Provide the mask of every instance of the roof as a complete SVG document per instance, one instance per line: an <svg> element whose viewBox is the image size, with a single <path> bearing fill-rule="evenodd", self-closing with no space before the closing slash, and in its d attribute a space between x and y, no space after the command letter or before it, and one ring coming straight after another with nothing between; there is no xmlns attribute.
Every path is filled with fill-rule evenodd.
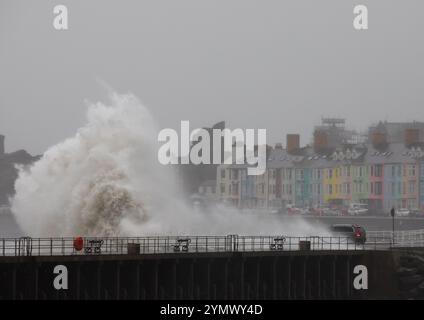
<svg viewBox="0 0 424 320"><path fill-rule="evenodd" d="M419 157L419 153L414 148L410 148L406 147L404 143L392 143L387 145L387 146L384 150L380 150L373 147L372 144L368 144L368 151L365 157L364 161L365 163L376 164L399 163L415 163L418 157Z"/></svg>
<svg viewBox="0 0 424 320"><path fill-rule="evenodd" d="M383 164L398 163L415 163L419 159L424 161L424 148L418 146L409 148L403 143L394 143L388 144L384 150L375 148L370 142L365 144L345 145L340 147L326 153L319 153L315 152L313 147L309 146L299 149L294 153L290 153L285 149L279 148L271 150L267 160L267 168L275 169L282 168L327 168L339 165ZM231 165L223 165L233 169L241 168L254 167L257 165L239 164L233 164Z"/></svg>

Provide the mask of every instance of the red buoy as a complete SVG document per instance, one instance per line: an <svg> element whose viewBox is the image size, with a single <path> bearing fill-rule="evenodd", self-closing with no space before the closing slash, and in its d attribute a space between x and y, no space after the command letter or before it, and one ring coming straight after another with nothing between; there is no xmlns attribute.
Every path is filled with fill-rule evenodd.
<svg viewBox="0 0 424 320"><path fill-rule="evenodd" d="M73 242L74 248L77 252L78 251L82 250L84 245L84 242L82 237L78 236L76 238L75 236Z"/></svg>

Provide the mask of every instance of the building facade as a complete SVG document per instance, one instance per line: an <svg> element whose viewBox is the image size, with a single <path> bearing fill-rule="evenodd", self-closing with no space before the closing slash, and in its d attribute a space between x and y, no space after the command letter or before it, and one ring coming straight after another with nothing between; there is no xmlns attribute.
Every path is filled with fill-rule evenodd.
<svg viewBox="0 0 424 320"><path fill-rule="evenodd" d="M404 142L397 141L389 143L383 133L374 131L367 143L349 144L345 143L336 147L327 148L321 131L318 136L319 144L300 148L298 144L299 137L287 137L287 146L284 150L281 145L271 150L267 160L267 170L262 176L247 176L247 165L222 165L218 167L217 182L218 199L241 208L285 208L289 205L300 207L314 207L333 206L346 207L354 203L366 204L371 212L386 213L393 207L424 210L424 145L419 139L421 133L411 133L411 129L407 125Z"/></svg>

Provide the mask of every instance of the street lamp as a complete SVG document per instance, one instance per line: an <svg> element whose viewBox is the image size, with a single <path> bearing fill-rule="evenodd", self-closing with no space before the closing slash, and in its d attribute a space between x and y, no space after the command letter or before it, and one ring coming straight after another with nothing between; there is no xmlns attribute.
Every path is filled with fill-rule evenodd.
<svg viewBox="0 0 424 320"><path fill-rule="evenodd" d="M392 243L394 246L395 242L395 210L393 206L390 212L392 219Z"/></svg>

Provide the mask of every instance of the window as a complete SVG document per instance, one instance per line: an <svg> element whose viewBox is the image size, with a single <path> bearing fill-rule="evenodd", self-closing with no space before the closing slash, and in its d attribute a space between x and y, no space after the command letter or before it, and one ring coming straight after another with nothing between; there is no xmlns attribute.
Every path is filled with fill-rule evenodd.
<svg viewBox="0 0 424 320"><path fill-rule="evenodd" d="M297 186L296 190L296 194L301 195L303 192L303 185L297 185L296 188Z"/></svg>
<svg viewBox="0 0 424 320"><path fill-rule="evenodd" d="M382 177L382 171L383 173L382 165L376 165L375 167L375 171L374 173L376 177Z"/></svg>
<svg viewBox="0 0 424 320"><path fill-rule="evenodd" d="M415 185L414 181L409 181L409 193L415 193Z"/></svg>
<svg viewBox="0 0 424 320"><path fill-rule="evenodd" d="M333 226L332 229L334 232L347 233L353 232L353 227L349 226Z"/></svg>
<svg viewBox="0 0 424 320"><path fill-rule="evenodd" d="M225 184L221 183L220 187L220 191L222 195L223 194L225 193Z"/></svg>
<svg viewBox="0 0 424 320"><path fill-rule="evenodd" d="M415 165L409 165L409 176L415 176L416 172L416 168Z"/></svg>
<svg viewBox="0 0 424 320"><path fill-rule="evenodd" d="M382 195L382 182L377 182L376 181L374 190L376 195Z"/></svg>
<svg viewBox="0 0 424 320"><path fill-rule="evenodd" d="M302 180L303 178L303 170L299 169L296 169L295 172L297 181L298 180Z"/></svg>
<svg viewBox="0 0 424 320"><path fill-rule="evenodd" d="M222 169L221 172L221 178L224 179L225 179L226 175L226 173L225 169Z"/></svg>

